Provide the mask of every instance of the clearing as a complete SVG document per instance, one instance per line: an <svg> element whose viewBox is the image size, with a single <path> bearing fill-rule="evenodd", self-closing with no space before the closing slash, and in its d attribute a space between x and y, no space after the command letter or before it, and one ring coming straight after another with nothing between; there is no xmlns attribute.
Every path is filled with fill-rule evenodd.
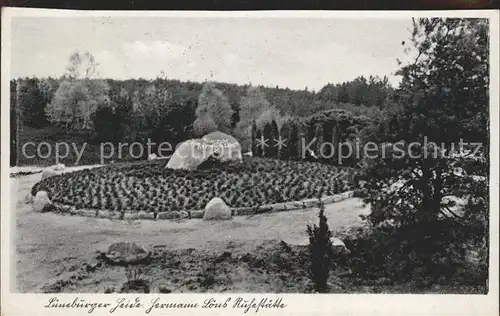
<svg viewBox="0 0 500 316"><path fill-rule="evenodd" d="M169 280L172 292L191 291L236 291L249 292L304 291L306 286L291 286L272 280L289 278L273 276L267 271L256 272L252 266L239 269L235 261L232 266L233 273L220 269L221 275L233 275L232 279L221 283L216 280L206 281L206 277L198 277L194 281L186 275L198 275L200 270L207 271L201 264L209 258L216 258L230 250L236 261L254 262L247 254L258 254L260 250L279 247L281 239L289 244L307 245L306 225L318 222L318 209L309 209L251 216L235 217L232 221L210 222L194 219L188 219L180 221L114 220L60 215L51 213L34 213L23 201L35 183L40 181L41 173L11 178L12 205L16 215L15 247L16 251L16 268L17 292L102 292L110 288L119 289L126 280L124 270L101 266L96 260L98 251L106 251L110 244L120 241L135 242L151 250L157 249L156 256L168 256L167 261L177 258L174 262L158 261L159 265L144 273L152 282L152 291L156 291L157 284L169 276L157 274L161 267L175 266L169 270L177 273L176 277ZM326 214L330 227L333 231L361 223L358 215L370 212L359 199L350 199L326 206ZM189 284L195 282L202 284L194 286Z"/></svg>

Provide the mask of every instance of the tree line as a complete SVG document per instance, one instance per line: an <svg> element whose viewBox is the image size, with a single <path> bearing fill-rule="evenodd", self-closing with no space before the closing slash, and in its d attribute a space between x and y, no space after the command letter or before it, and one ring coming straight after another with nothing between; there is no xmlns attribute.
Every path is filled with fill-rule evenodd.
<svg viewBox="0 0 500 316"><path fill-rule="evenodd" d="M366 116L354 115L350 112L340 109L322 111L307 117L293 117L285 119L279 124L274 119L258 126L254 120L252 125L251 136L251 148L254 156L274 158L289 160L306 160L334 164L349 165L353 166L360 162L362 157L360 152L356 152L357 148L356 143L360 141L359 137L364 129L375 123L374 119ZM342 146L341 143L350 147Z"/></svg>
<svg viewBox="0 0 500 316"><path fill-rule="evenodd" d="M11 81L11 102L12 136L16 137L16 126L26 126L34 128L59 127L69 130L90 134L93 141L139 141L149 138L159 142L167 140L176 143L214 129L236 134L248 146L251 122L256 121L257 125L262 126L274 119L281 125L284 120L293 117L305 117L324 110L342 108L357 114L365 114L370 117L381 115L380 99L386 98L391 88L386 78L371 77L369 81L361 77L340 86L357 87L349 90L350 97L346 100L343 95L333 96L329 85L317 92L276 87L269 87L209 82L202 83L192 82L183 82L167 78L116 80L98 78L98 64L91 54L75 52L70 57L66 74L60 78L20 78ZM359 102L361 95L375 90L379 91ZM357 103L351 104L351 99ZM360 82L366 85L359 86Z"/></svg>

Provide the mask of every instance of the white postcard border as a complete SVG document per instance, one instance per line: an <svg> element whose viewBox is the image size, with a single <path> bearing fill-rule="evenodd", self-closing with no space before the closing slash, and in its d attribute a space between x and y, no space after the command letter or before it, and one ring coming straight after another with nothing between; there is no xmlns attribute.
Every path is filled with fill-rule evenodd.
<svg viewBox="0 0 500 316"><path fill-rule="evenodd" d="M499 11L488 10L448 11L247 11L224 12L204 11L82 11L12 8L2 8L2 91L9 91L10 73L10 57L11 19L21 17L96 17L135 17L228 18L366 18L394 19L437 16L442 17L481 17L490 19L490 127L491 168L490 173L490 246L489 295L443 295L333 294L312 295L304 294L176 294L160 295L162 302L200 302L211 297L221 300L230 297L242 297L246 299L263 298L275 299L281 297L287 306L283 309L268 309L259 311L260 314L273 315L283 314L296 315L492 315L498 314L498 269L499 177L498 173L499 159L499 56ZM9 141L9 94L4 92L1 96L2 137L1 148L2 205L1 210L1 291L1 312L5 315L89 315L86 309L49 309L43 308L51 297L57 296L61 301L70 301L77 296L87 301L106 302L114 302L119 296L131 299L138 297L146 304L159 295L111 294L21 294L10 292L15 250L11 244L12 234L15 229L14 214L10 204L9 155L10 146ZM155 310L151 315L171 314L182 315L200 314L211 315L233 315L244 314L242 309L197 309ZM113 313L121 315L142 315L144 310L124 309ZM92 315L108 315L109 310L95 310Z"/></svg>

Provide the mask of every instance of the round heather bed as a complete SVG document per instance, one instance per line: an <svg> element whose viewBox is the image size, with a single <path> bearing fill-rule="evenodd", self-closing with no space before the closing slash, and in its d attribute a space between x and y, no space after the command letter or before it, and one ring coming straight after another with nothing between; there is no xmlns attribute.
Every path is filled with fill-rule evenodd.
<svg viewBox="0 0 500 316"><path fill-rule="evenodd" d="M352 186L347 180L350 170L313 162L286 161L262 158L245 158L242 163L231 163L192 171L167 169L165 160L144 161L132 163L115 164L56 175L38 182L32 189L32 196L41 190L47 191L53 203L73 207L77 209L104 210L123 212L159 213L198 210L202 210L212 198L218 197L224 200L230 208L255 207L261 205L295 201L333 195L350 190Z"/></svg>

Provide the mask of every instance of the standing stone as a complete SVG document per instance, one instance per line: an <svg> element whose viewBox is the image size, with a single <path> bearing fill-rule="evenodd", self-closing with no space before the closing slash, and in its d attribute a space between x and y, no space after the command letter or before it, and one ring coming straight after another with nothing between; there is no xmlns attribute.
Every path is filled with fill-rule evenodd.
<svg viewBox="0 0 500 316"><path fill-rule="evenodd" d="M33 201L33 210L37 212L42 212L46 211L48 207L52 206L52 203L48 196L48 193L45 191L38 191Z"/></svg>
<svg viewBox="0 0 500 316"><path fill-rule="evenodd" d="M190 139L180 144L176 149L170 160L169 160L165 168L173 169L177 169L194 170L203 162L209 157L204 150L203 143L198 139Z"/></svg>
<svg viewBox="0 0 500 316"><path fill-rule="evenodd" d="M219 162L242 162L241 144L233 137L224 133L217 131L206 135L199 139L191 139L184 142L179 145L168 162L165 168L174 169L196 170L203 162L213 158Z"/></svg>
<svg viewBox="0 0 500 316"><path fill-rule="evenodd" d="M203 219L206 220L227 220L232 218L231 210L229 206L221 199L216 197L217 198L214 198L206 205L204 214Z"/></svg>

